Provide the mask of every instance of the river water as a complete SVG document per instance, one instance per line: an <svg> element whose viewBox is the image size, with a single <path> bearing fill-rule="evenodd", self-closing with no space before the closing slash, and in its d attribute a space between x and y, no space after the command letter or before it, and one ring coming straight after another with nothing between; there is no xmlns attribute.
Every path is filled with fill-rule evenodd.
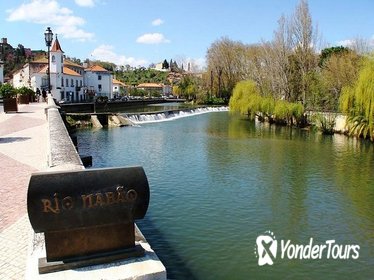
<svg viewBox="0 0 374 280"><path fill-rule="evenodd" d="M92 155L94 167L107 167L137 165L143 166L149 181L151 192L150 206L145 219L137 223L166 267L169 279L368 279L374 276L374 155L373 144L339 135L325 136L315 132L255 123L226 112L214 112L163 122L154 122L133 127L78 130L79 153ZM292 248L282 256L282 241L285 245L289 239L289 244L317 247L331 244L330 257L325 247L318 259L292 258ZM258 266L258 257L265 258L268 251L261 251L255 242L259 235L268 235L271 230L277 243L278 253L272 252L274 265ZM337 255L340 247L344 251L348 245L354 246L359 245L358 255L351 249L344 259L333 259L333 254Z"/></svg>

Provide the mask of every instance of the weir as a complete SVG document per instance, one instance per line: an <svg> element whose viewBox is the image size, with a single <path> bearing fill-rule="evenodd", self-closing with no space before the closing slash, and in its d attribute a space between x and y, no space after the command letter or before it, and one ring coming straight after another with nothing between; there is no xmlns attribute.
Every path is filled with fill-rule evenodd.
<svg viewBox="0 0 374 280"><path fill-rule="evenodd" d="M112 231L122 230L122 226L106 222L113 216L114 210L107 207L114 207L118 213L119 217L123 218L120 202L137 203L141 190L126 190L126 186L117 186L118 198L106 189L105 195L112 194L106 202L106 208L101 207L104 202L101 198L99 185L108 185L108 181L113 180L109 185L115 184L117 174L123 177L125 182L130 175L122 176L122 169L94 170L85 170L84 166L63 122L58 108L55 104L52 96L48 96L48 106L45 111L47 117L49 136L48 143L48 170L42 174L33 174L30 181L28 197L28 210L31 223L37 233L33 233L29 246L29 250L25 279L137 279L166 279L166 269L148 243L136 225L127 227L133 232L134 239L125 240L127 248L133 248L132 242L135 242L137 252L141 250L144 254L131 254L138 257L119 257L109 253L105 247L105 240L110 242L109 246L123 246L120 239L124 238L125 231L117 236L111 236ZM100 207L91 211L97 211L94 218L85 219L79 213L78 200L72 194L77 192L79 198L82 191L87 191L92 188L92 196L96 195L95 206L98 202L97 196L100 196ZM76 228L79 224L92 226L96 227L97 219L101 224L99 230L90 237L90 229L78 238L88 239L81 244L78 239L73 239L76 232L81 231L85 228ZM93 256L70 260L65 260L66 256L80 255L87 248L93 252L99 250L106 250L104 255ZM63 174L71 174L69 196L62 198L59 204L54 203L59 193L66 193L65 187L69 181L62 182L68 178ZM111 211L110 217L101 221L97 215L103 211ZM103 236L100 232L107 223L110 228L107 235ZM62 208L67 212L63 215L73 215L67 219L56 217L62 215ZM76 246L74 250L70 247L65 245L61 246L65 242L73 242ZM40 222L46 231L53 230L47 236L39 228ZM95 175L99 176L90 183L85 176ZM110 172L114 173L106 179L98 174ZM47 215L51 222L39 218L40 214ZM133 212L129 212L126 217L132 221ZM40 181L51 176L55 178L44 182ZM44 202L44 208L37 207L40 201ZM57 223L65 223L64 227L53 226ZM100 243L96 244L96 238L104 238ZM119 192L123 187L128 193ZM45 198L42 193L48 194L50 198ZM35 195L43 196L35 200ZM74 208L78 214L73 216ZM48 264L45 263L46 251ZM124 219L123 223L127 225L128 221ZM71 219L79 221L71 223ZM71 232L66 228L71 226ZM114 244L113 239L119 239ZM132 171L131 175L137 180ZM59 271L61 266L65 270ZM136 185L134 180L131 186ZM29 191L32 185L33 191ZM53 238L58 234L59 238ZM65 239L61 244L61 238ZM57 216L53 219L52 214Z"/></svg>
<svg viewBox="0 0 374 280"><path fill-rule="evenodd" d="M212 112L217 112L228 111L228 107L222 106L220 107L203 107L191 109L175 110L160 111L145 113L127 114L125 115L133 124L149 123L172 120L190 116L202 114Z"/></svg>

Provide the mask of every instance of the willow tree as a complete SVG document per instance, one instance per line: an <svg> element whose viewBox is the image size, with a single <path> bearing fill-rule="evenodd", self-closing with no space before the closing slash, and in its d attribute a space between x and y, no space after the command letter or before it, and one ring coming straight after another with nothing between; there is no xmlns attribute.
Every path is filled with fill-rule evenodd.
<svg viewBox="0 0 374 280"><path fill-rule="evenodd" d="M368 138L372 141L374 141L374 68L374 56L365 60L359 74L357 82L354 86L348 86L343 88L343 93L340 100L340 104L342 111L348 115L347 122L349 133L358 137Z"/></svg>
<svg viewBox="0 0 374 280"><path fill-rule="evenodd" d="M235 111L244 114L248 115L253 120L257 113L261 110L261 106L262 98L259 90L255 82L251 81L240 81L235 87L232 95L230 99L229 105L230 111Z"/></svg>
<svg viewBox="0 0 374 280"><path fill-rule="evenodd" d="M255 82L246 80L248 81L240 81L235 87L229 105L231 111L241 112L241 114L245 114L252 119L256 117L261 121L267 121L271 123L275 122L275 123L291 125L297 124L298 125L302 125L302 119L304 112L304 107L299 103L293 103L282 100L276 100L270 96L262 96Z"/></svg>

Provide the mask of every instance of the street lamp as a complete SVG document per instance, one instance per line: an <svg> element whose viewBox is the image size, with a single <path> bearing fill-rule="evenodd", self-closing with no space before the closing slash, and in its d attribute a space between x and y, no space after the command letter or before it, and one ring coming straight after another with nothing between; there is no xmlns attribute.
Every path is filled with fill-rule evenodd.
<svg viewBox="0 0 374 280"><path fill-rule="evenodd" d="M48 47L48 92L50 95L51 91L50 72L50 49L52 42L53 38L53 34L51 29L49 28L51 27L47 27L47 29L45 33L44 32L46 46Z"/></svg>

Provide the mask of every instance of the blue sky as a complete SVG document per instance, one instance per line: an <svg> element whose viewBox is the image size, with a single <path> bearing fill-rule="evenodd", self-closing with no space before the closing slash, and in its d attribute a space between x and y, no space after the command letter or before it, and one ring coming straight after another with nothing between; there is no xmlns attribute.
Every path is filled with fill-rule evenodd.
<svg viewBox="0 0 374 280"><path fill-rule="evenodd" d="M8 42L15 47L20 43L32 49L46 49L44 41L44 31L48 25L58 37L65 54L70 57L106 60L121 65L129 64L135 66L159 62L165 59L174 59L178 61L192 61L199 65L204 65L206 51L214 41L224 36L250 44L261 42L261 40L270 40L277 25L277 21L282 15L291 16L300 0L148 0L13 0L0 2L0 37L8 38ZM374 0L308 0L309 6L313 21L318 27L326 46L340 45L358 37L370 40L374 45Z"/></svg>

